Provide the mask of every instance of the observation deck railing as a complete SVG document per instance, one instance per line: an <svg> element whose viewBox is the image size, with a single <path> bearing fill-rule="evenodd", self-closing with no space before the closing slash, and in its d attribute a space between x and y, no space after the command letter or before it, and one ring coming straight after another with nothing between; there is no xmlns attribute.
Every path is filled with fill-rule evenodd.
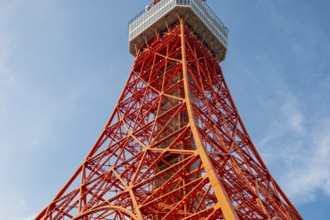
<svg viewBox="0 0 330 220"><path fill-rule="evenodd" d="M161 19L168 15L168 13L177 8L186 8L192 10L199 19L203 24L221 44L226 51L228 43L228 29L224 24L211 9L206 3L200 0L162 0L152 7L148 7L140 13L134 18L129 22L129 37L130 45L137 38L146 31L150 28ZM135 54L132 50L132 44L130 47L131 53Z"/></svg>

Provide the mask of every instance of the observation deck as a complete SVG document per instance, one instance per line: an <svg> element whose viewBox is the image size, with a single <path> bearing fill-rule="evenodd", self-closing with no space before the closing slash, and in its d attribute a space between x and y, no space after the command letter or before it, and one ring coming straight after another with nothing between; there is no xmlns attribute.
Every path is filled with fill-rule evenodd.
<svg viewBox="0 0 330 220"><path fill-rule="evenodd" d="M170 26L174 24L178 21L178 15L186 19L186 21L198 37L204 41L219 62L223 61L225 58L227 50L228 29L224 24L209 7L206 3L200 0L162 0L150 8L148 7L129 22L129 50L132 55L135 56L138 49L154 36L156 32L163 32L167 30L167 25Z"/></svg>

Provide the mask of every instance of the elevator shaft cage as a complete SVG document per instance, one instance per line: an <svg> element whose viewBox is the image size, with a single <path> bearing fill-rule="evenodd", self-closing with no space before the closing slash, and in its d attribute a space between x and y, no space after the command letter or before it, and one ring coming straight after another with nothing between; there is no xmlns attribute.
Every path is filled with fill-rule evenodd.
<svg viewBox="0 0 330 220"><path fill-rule="evenodd" d="M143 45L157 33L162 33L170 26L177 22L180 17L184 18L196 35L200 38L209 49L214 57L220 62L224 60L226 55L228 42L228 29L223 23L204 1L198 0L162 0L152 7L148 6L139 14L129 22L129 52L135 57Z"/></svg>

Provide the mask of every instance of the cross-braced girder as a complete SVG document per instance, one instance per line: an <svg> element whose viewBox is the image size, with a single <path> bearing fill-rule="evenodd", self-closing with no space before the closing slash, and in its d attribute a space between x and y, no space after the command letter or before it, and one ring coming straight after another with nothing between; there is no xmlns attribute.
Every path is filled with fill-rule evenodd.
<svg viewBox="0 0 330 220"><path fill-rule="evenodd" d="M96 143L78 170L56 197L39 215L36 219L40 220L53 219L212 219L270 219L276 216L286 219L302 219L270 174L251 141L231 97L220 67L216 60L209 51L202 46L203 42L194 35L192 30L181 19L180 22L147 42L138 54L125 87L109 120Z"/></svg>

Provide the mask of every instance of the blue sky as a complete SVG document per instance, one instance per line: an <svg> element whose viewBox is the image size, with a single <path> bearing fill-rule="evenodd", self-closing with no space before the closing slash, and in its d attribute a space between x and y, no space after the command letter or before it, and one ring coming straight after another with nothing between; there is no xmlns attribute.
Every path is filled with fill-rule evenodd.
<svg viewBox="0 0 330 220"><path fill-rule="evenodd" d="M133 63L133 57L128 53L127 22L145 7L149 1L71 0L0 0L0 174L0 219L11 220L30 220L51 200L80 164L103 128L120 94ZM329 219L327 212L330 206L330 48L330 0L303 0L297 1L277 0L231 1L208 0L207 2L230 29L228 57L221 65L233 97L250 135L273 175L305 219Z"/></svg>

